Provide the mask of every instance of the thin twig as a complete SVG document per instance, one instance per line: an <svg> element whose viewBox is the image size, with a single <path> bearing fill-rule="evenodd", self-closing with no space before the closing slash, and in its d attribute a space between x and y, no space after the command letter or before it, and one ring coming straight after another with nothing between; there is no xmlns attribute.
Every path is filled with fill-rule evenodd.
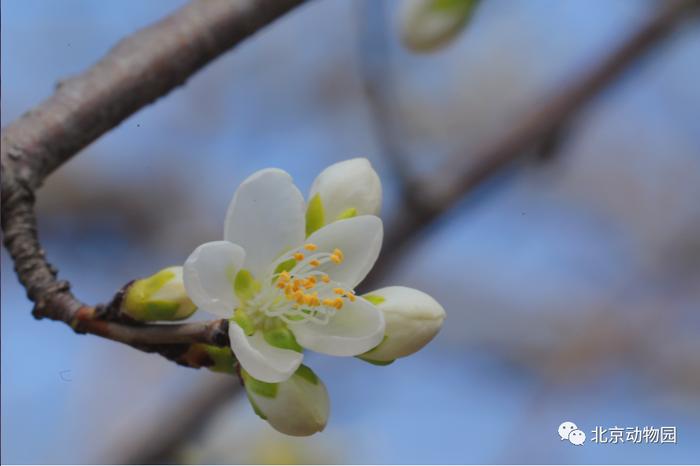
<svg viewBox="0 0 700 466"><path fill-rule="evenodd" d="M400 223L387 235L382 252L382 261L373 269L363 286L375 283L391 266L406 244L421 234L423 228L452 207L468 193L512 164L529 150L558 131L577 114L596 96L615 82L632 65L645 56L661 43L682 19L698 11L699 0L677 0L664 3L656 13L587 73L555 95L529 115L525 117L504 136L469 158L474 161L467 170L459 169L463 162L457 160L451 161L438 179L456 181L443 183L447 188L430 203L431 209L419 216L404 215ZM426 193L425 184L415 181L412 187L413 191ZM458 174L455 180L454 172Z"/></svg>
<svg viewBox="0 0 700 466"><path fill-rule="evenodd" d="M215 58L304 1L300 0L196 0L162 20L122 40L101 60L82 74L59 83L53 96L3 129L0 157L2 168L2 225L4 243L13 260L18 277L35 306L33 312L36 318L49 318L70 324L77 332L90 333L124 343L145 351L157 352L181 364L197 367L212 363L206 358L192 358L188 347L196 342L223 346L228 345L227 321L173 325L142 325L125 322L111 322L101 306L89 306L76 299L70 291L68 282L57 279L57 270L46 261L44 251L38 239L34 209L35 191L49 174L93 141L129 116L185 82L193 74Z"/></svg>

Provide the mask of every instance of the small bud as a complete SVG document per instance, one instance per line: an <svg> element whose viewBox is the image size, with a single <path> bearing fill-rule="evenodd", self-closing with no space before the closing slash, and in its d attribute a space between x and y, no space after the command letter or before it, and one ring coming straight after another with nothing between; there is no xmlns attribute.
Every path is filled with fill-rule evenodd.
<svg viewBox="0 0 700 466"><path fill-rule="evenodd" d="M401 39L405 46L416 52L429 52L444 46L453 40L466 25L479 1L475 0L410 0L403 3L404 9L401 16Z"/></svg>
<svg viewBox="0 0 700 466"><path fill-rule="evenodd" d="M284 382L276 383L268 383L257 380L250 376L245 370L241 370L244 385L250 402L257 415L267 421L273 428L285 434L295 436L308 436L321 431L325 428L329 413L329 400L326 388L323 383L309 367L301 365L293 375Z"/></svg>
<svg viewBox="0 0 700 466"><path fill-rule="evenodd" d="M122 312L139 321L169 321L185 319L194 313L196 306L189 298L184 287L182 273L182 267L175 266L166 268L149 277L137 280L128 286L122 305Z"/></svg>
<svg viewBox="0 0 700 466"><path fill-rule="evenodd" d="M400 286L392 286L368 293L362 297L369 301L383 312L386 324L384 340L375 348L358 357L374 364L385 365L398 358L404 357L414 353L422 348L436 336L442 326L445 316L445 312L441 305L430 296L418 290Z"/></svg>
<svg viewBox="0 0 700 466"><path fill-rule="evenodd" d="M309 196L309 204L307 208L307 236L323 226L334 221L361 215L378 215L381 206L382 196L382 191L380 179L366 158L355 158L334 164L326 168L317 176L312 185Z"/></svg>

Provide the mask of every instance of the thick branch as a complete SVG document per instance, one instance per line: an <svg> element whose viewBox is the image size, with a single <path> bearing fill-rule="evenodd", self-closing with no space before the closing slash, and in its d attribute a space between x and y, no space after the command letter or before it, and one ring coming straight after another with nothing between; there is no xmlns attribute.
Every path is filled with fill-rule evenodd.
<svg viewBox="0 0 700 466"><path fill-rule="evenodd" d="M173 325L144 325L122 321L114 322L112 314L103 312L106 307L85 305L71 294L68 282L57 280L57 270L47 262L37 234L37 223L33 208L36 190L50 173L90 143L132 114L183 83L206 64L302 2L304 0L199 0L191 3L157 23L139 31L119 43L101 60L85 72L58 85L55 94L3 130L0 157L2 168L2 217L3 241L13 259L18 277L34 305L34 317L64 321L78 332L95 334L150 352L157 352L179 363L195 367L212 363L198 352L189 351L192 344L203 343L228 346L227 321Z"/></svg>
<svg viewBox="0 0 700 466"><path fill-rule="evenodd" d="M46 176L97 138L120 123L129 116L185 82L188 78L212 60L250 36L299 4L303 0L198 0L191 3L155 24L137 32L118 43L107 55L84 73L59 83L54 95L4 129L2 137L2 159L4 169L10 169L32 189L36 189Z"/></svg>

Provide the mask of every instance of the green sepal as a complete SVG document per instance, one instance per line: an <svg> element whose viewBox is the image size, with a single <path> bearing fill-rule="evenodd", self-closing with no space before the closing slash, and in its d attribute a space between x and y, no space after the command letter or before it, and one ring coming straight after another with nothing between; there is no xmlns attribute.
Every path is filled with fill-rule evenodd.
<svg viewBox="0 0 700 466"><path fill-rule="evenodd" d="M269 383L257 380L248 374L245 370L241 369L241 375L243 379L244 385L246 389L261 396L269 398L275 398L277 394L279 384L275 383Z"/></svg>
<svg viewBox="0 0 700 466"><path fill-rule="evenodd" d="M249 393L247 393L247 397L253 409L254 413L264 420L267 420L267 416L266 416L255 402L252 397Z"/></svg>
<svg viewBox="0 0 700 466"><path fill-rule="evenodd" d="M379 366L386 366L391 364L396 361L395 360L383 361L379 361L370 359L362 355L359 355L355 357L371 364Z"/></svg>
<svg viewBox="0 0 700 466"><path fill-rule="evenodd" d="M167 282L176 276L171 270L164 269L149 277L134 281L128 288L126 292L123 306L127 314L135 319L143 321L160 320L167 320L173 317L179 307L179 303L173 303L157 301L154 303L148 303L149 298L163 287ZM152 316L151 312L157 314ZM150 307L149 304L155 304Z"/></svg>
<svg viewBox="0 0 700 466"><path fill-rule="evenodd" d="M386 301L387 300L383 297L379 295L366 294L361 297L368 301L372 304L376 306Z"/></svg>
<svg viewBox="0 0 700 466"><path fill-rule="evenodd" d="M230 347L220 347L213 345L207 345L201 344L202 348L212 360L213 364L206 367L211 371L230 374L236 374L235 368L236 360Z"/></svg>
<svg viewBox="0 0 700 466"><path fill-rule="evenodd" d="M317 193L308 203L306 214L306 233L307 237L324 225L324 210L320 195Z"/></svg>
<svg viewBox="0 0 700 466"><path fill-rule="evenodd" d="M263 336L266 342L272 346L278 348L292 350L300 353L303 352L303 348L298 344L294 335L287 327L279 327L263 331Z"/></svg>
<svg viewBox="0 0 700 466"><path fill-rule="evenodd" d="M294 375L299 377L316 386L319 382L319 378L309 367L304 365L300 365L300 366L297 370Z"/></svg>
<svg viewBox="0 0 700 466"><path fill-rule="evenodd" d="M341 213L336 217L336 220L348 219L357 216L357 209L354 207L352 207L347 209Z"/></svg>
<svg viewBox="0 0 700 466"><path fill-rule="evenodd" d="M233 285L235 294L240 300L245 301L252 298L260 291L261 287L260 283L255 280L251 272L245 269L240 269L235 277Z"/></svg>
<svg viewBox="0 0 700 466"><path fill-rule="evenodd" d="M173 320L176 315L178 310L180 307L180 303L176 302L162 301L149 301L144 304L143 308L144 316L144 320Z"/></svg>
<svg viewBox="0 0 700 466"><path fill-rule="evenodd" d="M234 316L230 320L239 325L246 335L250 336L254 334L256 329L254 325L249 317L241 308L237 308L234 312Z"/></svg>

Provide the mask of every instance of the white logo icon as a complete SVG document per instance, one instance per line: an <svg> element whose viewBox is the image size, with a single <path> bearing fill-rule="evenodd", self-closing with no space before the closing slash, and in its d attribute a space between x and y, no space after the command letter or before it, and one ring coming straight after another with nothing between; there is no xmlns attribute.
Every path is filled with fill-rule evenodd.
<svg viewBox="0 0 700 466"><path fill-rule="evenodd" d="M585 433L581 430L579 430L575 423L569 421L561 423L558 429L558 433L560 437L560 440L569 440L572 444L577 445L582 445L585 441L586 437Z"/></svg>
<svg viewBox="0 0 700 466"><path fill-rule="evenodd" d="M578 446L582 445L585 441L586 437L585 433L581 430L576 430L572 431L569 435L569 441L573 444Z"/></svg>

